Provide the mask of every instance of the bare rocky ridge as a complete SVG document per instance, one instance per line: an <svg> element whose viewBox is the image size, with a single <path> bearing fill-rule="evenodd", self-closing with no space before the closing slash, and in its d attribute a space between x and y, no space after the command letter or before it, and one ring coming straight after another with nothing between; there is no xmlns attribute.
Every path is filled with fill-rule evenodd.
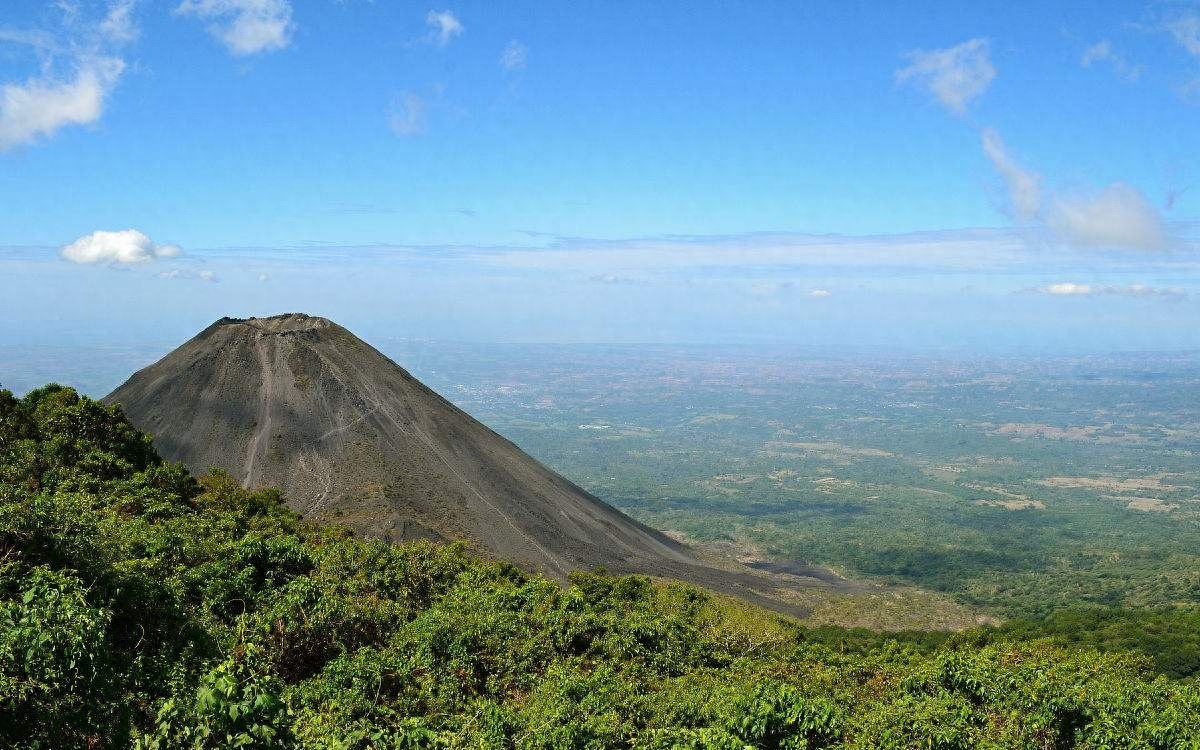
<svg viewBox="0 0 1200 750"><path fill-rule="evenodd" d="M464 539L478 551L563 579L569 571L603 566L611 571L679 579L799 616L802 608L787 603L786 589L838 586L814 576L771 576L734 565L700 560L689 548L619 512L547 468L424 385L368 344L328 319L295 314L256 319L222 318L156 363L135 374L104 400L121 404L133 423L153 435L159 453L200 473L219 466L249 486L281 487L291 506L308 517L342 523L359 533L397 541L424 538L439 540Z"/></svg>

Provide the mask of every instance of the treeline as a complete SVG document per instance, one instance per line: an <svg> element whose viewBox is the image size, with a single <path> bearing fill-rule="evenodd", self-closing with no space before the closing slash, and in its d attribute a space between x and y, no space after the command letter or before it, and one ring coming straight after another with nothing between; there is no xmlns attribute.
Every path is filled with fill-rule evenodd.
<svg viewBox="0 0 1200 750"><path fill-rule="evenodd" d="M1103 653L1107 641L1070 642L1068 621L1057 635L1011 629L966 636L889 636L830 628L806 629L759 610L713 598L688 586L655 584L641 577L577 573L567 588L504 563L479 560L455 545L391 545L304 523L271 491L248 492L220 472L199 479L156 456L149 438L130 427L119 411L51 385L20 399L0 390L0 746L16 748L328 748L717 749L834 748L1200 748L1200 685L1154 673L1151 661L1128 651Z"/></svg>
<svg viewBox="0 0 1200 750"><path fill-rule="evenodd" d="M1041 639L1062 647L1076 649L1082 647L1113 653L1138 653L1148 658L1154 670L1175 679L1200 675L1200 610L1195 608L1115 609L1092 608L1056 612L1041 620L1015 620L1007 622L997 628L970 632L960 637L963 642L978 645L996 642Z"/></svg>

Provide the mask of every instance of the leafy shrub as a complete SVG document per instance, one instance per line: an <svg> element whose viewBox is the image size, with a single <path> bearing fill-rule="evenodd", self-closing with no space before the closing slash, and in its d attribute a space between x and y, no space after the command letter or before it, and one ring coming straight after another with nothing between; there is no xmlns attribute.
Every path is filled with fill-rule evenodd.
<svg viewBox="0 0 1200 750"><path fill-rule="evenodd" d="M30 750L47 748L320 748L358 750L449 748L775 750L806 748L1200 748L1200 690L1195 682L1155 675L1152 665L1191 664L1186 640L1170 627L1192 623L1185 612L1145 613L1144 618L1078 615L943 638L804 626L688 587L599 572L572 574L567 588L504 563L476 559L462 545L390 544L356 538L343 529L308 525L272 490L248 492L220 471L196 479L180 466L164 463L119 411L50 385L19 400L0 390L0 745Z"/></svg>

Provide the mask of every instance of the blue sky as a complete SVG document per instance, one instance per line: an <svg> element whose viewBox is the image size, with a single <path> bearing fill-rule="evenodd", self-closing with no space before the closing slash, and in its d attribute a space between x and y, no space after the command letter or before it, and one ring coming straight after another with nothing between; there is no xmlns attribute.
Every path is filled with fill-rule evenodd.
<svg viewBox="0 0 1200 750"><path fill-rule="evenodd" d="M107 339L186 334L223 314L248 315L298 309L328 314L350 324L425 338L539 341L725 340L1097 349L1200 348L1200 185L1200 6L1184 3L896 3L415 3L378 0L101 0L55 3L7 0L0 14L0 312L9 323L0 341L64 333Z"/></svg>

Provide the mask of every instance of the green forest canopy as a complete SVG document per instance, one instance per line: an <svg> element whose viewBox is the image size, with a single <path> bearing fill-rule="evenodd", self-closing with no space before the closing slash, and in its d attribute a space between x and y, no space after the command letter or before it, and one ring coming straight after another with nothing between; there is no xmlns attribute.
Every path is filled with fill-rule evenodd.
<svg viewBox="0 0 1200 750"><path fill-rule="evenodd" d="M599 572L575 574L567 588L504 563L474 558L459 545L392 545L305 523L271 490L248 492L219 471L198 479L181 466L164 462L119 411L55 385L19 398L0 390L0 745L16 748L811 748L1200 748L1197 614L1189 610L1067 612L1043 622L1022 622L950 636L812 628L681 585Z"/></svg>

